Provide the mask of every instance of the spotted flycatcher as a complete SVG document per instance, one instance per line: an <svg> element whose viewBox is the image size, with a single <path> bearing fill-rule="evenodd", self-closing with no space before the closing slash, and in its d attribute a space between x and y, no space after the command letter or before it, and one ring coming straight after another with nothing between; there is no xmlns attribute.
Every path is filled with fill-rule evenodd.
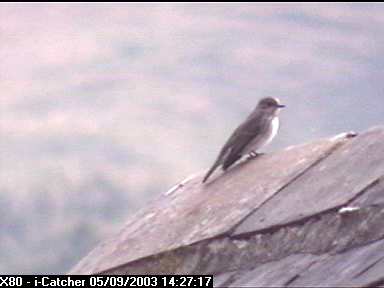
<svg viewBox="0 0 384 288"><path fill-rule="evenodd" d="M243 156L249 154L251 158L257 155L257 150L269 143L276 135L278 131L279 125L278 113L280 108L286 107L284 105L280 104L279 99L268 97L260 100L257 106L244 122L234 131L221 150L216 160L211 168L204 177L203 184L207 180L217 167L221 165L224 171L228 168Z"/></svg>

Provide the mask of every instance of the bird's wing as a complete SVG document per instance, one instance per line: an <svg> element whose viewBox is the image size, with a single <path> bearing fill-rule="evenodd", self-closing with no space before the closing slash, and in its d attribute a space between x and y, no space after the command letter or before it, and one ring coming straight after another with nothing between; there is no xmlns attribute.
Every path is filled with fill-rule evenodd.
<svg viewBox="0 0 384 288"><path fill-rule="evenodd" d="M219 154L216 160L212 166L206 174L203 180L204 183L215 170L219 165L223 164L223 169L225 170L231 165L238 160L241 156L241 152L247 144L251 141L259 134L260 134L264 126L265 121L261 114L256 114L260 116L253 116L252 114L239 126L235 130L224 145Z"/></svg>
<svg viewBox="0 0 384 288"><path fill-rule="evenodd" d="M229 150L224 160L223 167L224 171L226 169L239 159L242 155L243 149L256 137L263 134L265 129L267 125L265 125L267 120L266 118L255 116L257 117L248 117L246 121L237 128L233 133L224 146L223 149Z"/></svg>

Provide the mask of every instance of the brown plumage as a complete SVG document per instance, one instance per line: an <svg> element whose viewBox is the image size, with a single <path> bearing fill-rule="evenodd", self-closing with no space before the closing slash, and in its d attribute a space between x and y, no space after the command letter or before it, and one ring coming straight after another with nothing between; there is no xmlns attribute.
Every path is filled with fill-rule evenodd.
<svg viewBox="0 0 384 288"><path fill-rule="evenodd" d="M240 126L238 126L229 138L221 150L216 160L213 165L204 177L203 182L204 183L216 169L221 164L224 171L232 165L244 155L253 151L254 152L269 142L276 134L278 127L278 122L277 113L278 109L285 106L280 104L278 100L274 98L269 97L261 99L254 110Z"/></svg>

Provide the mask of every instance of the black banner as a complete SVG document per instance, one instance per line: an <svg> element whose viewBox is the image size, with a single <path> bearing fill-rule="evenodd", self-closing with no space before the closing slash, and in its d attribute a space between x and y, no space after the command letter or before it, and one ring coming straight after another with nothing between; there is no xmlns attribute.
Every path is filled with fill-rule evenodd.
<svg viewBox="0 0 384 288"><path fill-rule="evenodd" d="M73 275L21 275L19 276L10 275L6 276L0 276L0 287L84 287L213 287L213 276L201 275L148 275L123 276L115 275L111 276Z"/></svg>

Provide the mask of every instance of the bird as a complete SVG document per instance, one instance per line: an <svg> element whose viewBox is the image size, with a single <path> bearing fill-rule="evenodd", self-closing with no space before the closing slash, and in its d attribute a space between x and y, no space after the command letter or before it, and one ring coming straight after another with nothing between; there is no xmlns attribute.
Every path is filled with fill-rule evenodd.
<svg viewBox="0 0 384 288"><path fill-rule="evenodd" d="M242 124L239 125L233 132L222 148L213 165L208 171L203 179L202 183L205 183L214 171L221 165L224 172L233 164L243 156L248 155L250 159L255 157L260 154L256 151L266 145L276 136L279 128L279 121L278 114L280 109L285 107L277 98L269 97L261 99L255 108Z"/></svg>

